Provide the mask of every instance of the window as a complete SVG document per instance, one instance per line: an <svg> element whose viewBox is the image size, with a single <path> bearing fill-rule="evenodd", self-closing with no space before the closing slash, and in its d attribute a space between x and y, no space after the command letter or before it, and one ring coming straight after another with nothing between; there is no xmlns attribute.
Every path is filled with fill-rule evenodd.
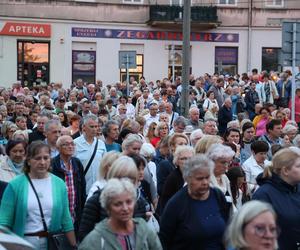
<svg viewBox="0 0 300 250"><path fill-rule="evenodd" d="M284 5L284 0L266 0L266 6L269 7L283 7Z"/></svg>
<svg viewBox="0 0 300 250"><path fill-rule="evenodd" d="M123 3L128 3L139 4L143 3L143 0L123 0Z"/></svg>
<svg viewBox="0 0 300 250"><path fill-rule="evenodd" d="M177 76L182 76L182 45L169 45L168 48L169 52L168 63L168 75L169 79L173 79L173 75L175 80ZM192 68L190 68L190 75L192 72ZM174 71L174 75L173 73ZM191 56L191 53L190 54Z"/></svg>
<svg viewBox="0 0 300 250"><path fill-rule="evenodd" d="M38 41L17 41L17 52L18 56L17 75L18 80L20 80L24 86L32 87L38 85L45 85L49 83L49 70L50 46L50 42Z"/></svg>
<svg viewBox="0 0 300 250"><path fill-rule="evenodd" d="M237 0L219 0L219 4L222 5L237 5Z"/></svg>
<svg viewBox="0 0 300 250"><path fill-rule="evenodd" d="M262 48L262 70L271 71L278 71L279 67L279 58L280 48Z"/></svg>
<svg viewBox="0 0 300 250"><path fill-rule="evenodd" d="M85 82L91 83L95 83L96 62L96 51L76 50L72 50L72 81L74 82L78 80L76 79L81 79Z"/></svg>
<svg viewBox="0 0 300 250"><path fill-rule="evenodd" d="M129 69L129 78L132 77L134 77L137 82L139 82L139 80L143 75L143 54L136 54L136 68L133 69ZM125 82L127 77L126 70L126 69L121 69L120 72L120 79L123 83L124 80Z"/></svg>
<svg viewBox="0 0 300 250"><path fill-rule="evenodd" d="M236 47L216 47L215 50L215 72L225 75L226 74L233 75L237 73L238 65L238 48Z"/></svg>

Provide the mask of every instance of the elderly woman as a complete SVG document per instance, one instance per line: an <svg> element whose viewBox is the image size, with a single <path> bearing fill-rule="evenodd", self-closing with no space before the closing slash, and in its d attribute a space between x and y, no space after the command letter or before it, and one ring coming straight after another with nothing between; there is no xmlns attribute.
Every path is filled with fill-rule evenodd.
<svg viewBox="0 0 300 250"><path fill-rule="evenodd" d="M154 133L155 137L150 140L150 142L154 147L158 147L157 146L160 140L167 136L169 133L169 127L167 122L159 122L156 127Z"/></svg>
<svg viewBox="0 0 300 250"><path fill-rule="evenodd" d="M108 216L105 210L99 202L99 198L103 189L96 191L87 201L84 208L80 225L79 232L79 240L83 240L83 239L88 233L94 229L96 223L100 222ZM107 174L107 180L114 178L127 178L131 180L135 184L137 189L138 179L138 172L137 167L133 159L127 156L121 156L115 161L113 163ZM145 200L138 197L135 204L134 217L141 217L146 219Z"/></svg>
<svg viewBox="0 0 300 250"><path fill-rule="evenodd" d="M98 224L93 231L89 233L79 247L82 250L90 250L99 249L103 250L124 249L158 250L162 249L160 242L155 232L150 229L142 219L132 218L136 199L136 188L129 180L123 179L110 179L101 194L100 199L101 206L106 210L109 215L109 217Z"/></svg>
<svg viewBox="0 0 300 250"><path fill-rule="evenodd" d="M59 178L49 173L50 167L50 147L42 141L35 141L30 144L28 148L27 155L24 166L24 170L25 174L21 174L9 183L3 195L0 210L0 226L4 226L21 237L23 237L33 245L36 249L43 250L47 250L47 240L48 232L52 233L63 232L66 236L72 246L76 247L76 241L72 221L69 210L69 206L67 192L65 183ZM41 203L42 211L39 207L38 202Z"/></svg>
<svg viewBox="0 0 300 250"><path fill-rule="evenodd" d="M195 152L192 146L178 146L174 154L173 162L176 167L168 176L164 185L161 197L161 210L162 212L164 208L168 201L176 192L182 188L184 184L184 180L182 174L185 162L186 161L195 155Z"/></svg>
<svg viewBox="0 0 300 250"><path fill-rule="evenodd" d="M298 131L298 127L296 127L290 124L286 124L282 131L282 132L284 136L284 145L287 146L291 146L293 145L293 141L296 136Z"/></svg>
<svg viewBox="0 0 300 250"><path fill-rule="evenodd" d="M196 154L205 154L210 146L214 144L221 143L223 143L223 141L221 137L214 135L204 135L197 143L195 147Z"/></svg>
<svg viewBox="0 0 300 250"><path fill-rule="evenodd" d="M203 131L201 129L197 129L193 131L190 135L190 142L192 147L196 147L195 146L200 139L204 136Z"/></svg>
<svg viewBox="0 0 300 250"><path fill-rule="evenodd" d="M276 224L276 216L275 212L272 207L268 203L257 201L250 201L243 206L234 216L230 224L227 229L226 236L226 242L229 250L240 250L244 249L255 250L273 250L277 249L278 228ZM292 249L297 249L295 248L289 248Z"/></svg>
<svg viewBox="0 0 300 250"><path fill-rule="evenodd" d="M12 139L12 135L18 130L18 128L16 124L10 121L5 121L2 125L1 130L2 138L3 136L1 144L4 145L6 145L8 140Z"/></svg>
<svg viewBox="0 0 300 250"><path fill-rule="evenodd" d="M6 182L8 182L18 175L20 175L21 174L23 169L26 152L27 143L25 141L21 140L9 140L6 146L6 154L5 156L1 155L0 158L0 180Z"/></svg>
<svg viewBox="0 0 300 250"><path fill-rule="evenodd" d="M226 203L224 195L217 189L210 187L210 177L213 173L214 168L214 164L206 155L196 155L187 161L183 170L183 177L187 185L182 188L170 199L165 208L161 218L160 231L159 235L164 249L170 249L174 250L181 249L191 250L198 249L212 249L219 250L224 249L222 241L226 223L228 216L228 212L224 205Z"/></svg>
<svg viewBox="0 0 300 250"><path fill-rule="evenodd" d="M154 163L153 158L155 155L155 149L152 144L148 143L143 143L141 149L140 148L140 153L147 161L147 165L145 171L147 171L150 175L154 183L155 187L157 186L156 168L157 168L156 164Z"/></svg>
<svg viewBox="0 0 300 250"><path fill-rule="evenodd" d="M236 208L234 204L233 203L233 198L230 185L230 182L228 178L225 174L232 161L235 154L235 152L228 146L227 146L220 144L214 144L208 149L207 154L208 158L210 159L214 162L215 166L213 175L211 177L211 186L220 189L225 196L226 197L227 205L231 207L231 213L235 212Z"/></svg>
<svg viewBox="0 0 300 250"><path fill-rule="evenodd" d="M253 196L253 199L256 199L268 202L272 205L277 215L278 220L278 224L282 231L278 239L279 247L281 249L298 249L300 245L300 215L299 211L300 205L300 156L299 149L295 148L287 148L279 151L273 156L272 165L265 168L263 174L257 178L257 184L260 186Z"/></svg>

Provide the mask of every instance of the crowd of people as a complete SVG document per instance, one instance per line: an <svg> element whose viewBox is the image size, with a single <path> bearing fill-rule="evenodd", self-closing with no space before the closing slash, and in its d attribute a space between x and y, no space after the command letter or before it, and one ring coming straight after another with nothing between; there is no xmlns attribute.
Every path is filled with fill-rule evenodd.
<svg viewBox="0 0 300 250"><path fill-rule="evenodd" d="M295 109L295 120L291 119L291 101L292 91L291 72L258 72L254 68L252 73L232 76L215 74L196 77L190 75L189 88L189 117L183 117L180 113L182 83L179 76L173 82L167 78L155 81L148 81L143 77L136 81L132 76L129 83L119 82L110 85L98 80L94 83L86 83L80 78L67 89L60 83L52 83L47 86L24 87L19 81L9 88L0 88L0 233L9 230L31 243L35 249L56 249L51 242L59 236L65 240L64 249L80 249L84 250L105 249L139 250L150 249L166 249L240 250L244 249L267 250L271 249L294 250L300 249L300 121L300 89L296 88Z"/></svg>

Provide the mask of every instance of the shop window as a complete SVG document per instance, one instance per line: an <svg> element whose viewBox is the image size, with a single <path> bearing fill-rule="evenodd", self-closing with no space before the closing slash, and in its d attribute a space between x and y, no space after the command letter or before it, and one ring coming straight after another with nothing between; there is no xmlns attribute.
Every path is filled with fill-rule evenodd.
<svg viewBox="0 0 300 250"><path fill-rule="evenodd" d="M17 41L17 52L18 56L17 75L17 79L21 81L22 85L30 87L38 85L47 85L49 82L50 48L50 43L42 41L37 41Z"/></svg>
<svg viewBox="0 0 300 250"><path fill-rule="evenodd" d="M72 50L72 81L76 83L77 79L81 79L85 82L90 83L95 83L96 62L96 51Z"/></svg>
<svg viewBox="0 0 300 250"><path fill-rule="evenodd" d="M143 54L136 54L136 68L133 69L129 69L129 78L132 77L134 77L135 80L139 82L139 80L143 75ZM126 70L126 69L121 69L120 72L120 79L123 83L124 80L125 82L127 77Z"/></svg>
<svg viewBox="0 0 300 250"><path fill-rule="evenodd" d="M168 75L169 79L173 79L173 75L175 79L179 76L181 77L182 75L182 64L183 60L182 55L183 57L182 50L182 45L168 45L167 50L168 48L169 53L168 58ZM190 66L190 74L192 73L192 69ZM174 75L173 73L174 70Z"/></svg>
<svg viewBox="0 0 300 250"><path fill-rule="evenodd" d="M262 70L271 71L277 71L279 68L279 58L280 48L262 48Z"/></svg>
<svg viewBox="0 0 300 250"><path fill-rule="evenodd" d="M215 47L215 72L225 75L226 74L233 75L237 73L238 65L238 48L236 47Z"/></svg>

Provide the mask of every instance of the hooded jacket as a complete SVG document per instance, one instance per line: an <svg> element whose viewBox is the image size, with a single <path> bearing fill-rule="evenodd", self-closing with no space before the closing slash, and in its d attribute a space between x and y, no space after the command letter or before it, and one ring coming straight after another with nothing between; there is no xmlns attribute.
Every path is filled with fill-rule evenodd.
<svg viewBox="0 0 300 250"><path fill-rule="evenodd" d="M92 250L96 249L103 250L117 250L122 248L119 242L115 233L111 231L108 225L108 219L106 219L96 225L94 230L87 235L83 242L79 245L79 250ZM135 249L148 250L162 250L161 244L158 237L156 233L149 228L144 220L139 218L134 218L133 221L135 225Z"/></svg>
<svg viewBox="0 0 300 250"><path fill-rule="evenodd" d="M278 176L277 174L273 173L271 178L263 178L261 173L257 178L257 184L260 186L253 196L253 199L265 201L272 205L277 215L278 223L279 227L281 228L281 232L278 239L279 247L280 250L297 249L300 245L300 184L293 186L287 183Z"/></svg>

